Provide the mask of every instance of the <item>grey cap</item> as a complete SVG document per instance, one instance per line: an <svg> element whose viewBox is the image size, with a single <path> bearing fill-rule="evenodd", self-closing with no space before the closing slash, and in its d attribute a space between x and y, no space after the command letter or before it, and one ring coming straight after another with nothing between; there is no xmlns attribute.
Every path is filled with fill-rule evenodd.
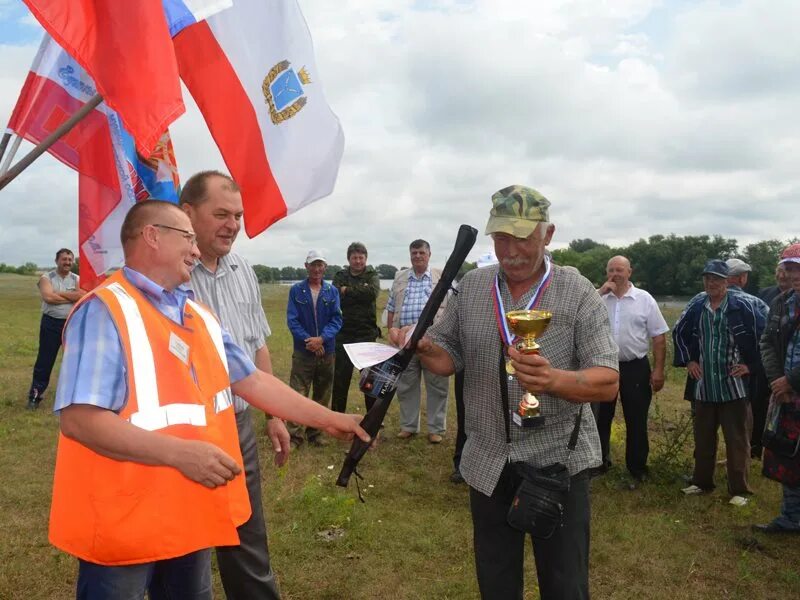
<svg viewBox="0 0 800 600"><path fill-rule="evenodd" d="M745 273L751 272L752 270L751 266L747 263L739 259L735 258L731 258L726 261L726 265L728 266L729 276L736 276Z"/></svg>

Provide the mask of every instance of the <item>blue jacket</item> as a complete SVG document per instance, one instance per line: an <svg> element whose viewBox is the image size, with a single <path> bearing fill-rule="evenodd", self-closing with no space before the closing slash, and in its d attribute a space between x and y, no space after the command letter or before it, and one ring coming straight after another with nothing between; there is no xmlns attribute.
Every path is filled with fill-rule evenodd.
<svg viewBox="0 0 800 600"><path fill-rule="evenodd" d="M748 295L731 290L727 296L728 304L726 314L729 329L732 333L743 363L747 365L752 375L762 369L759 351L759 341L766 325L766 319L759 306L749 300ZM700 334L700 318L708 295L703 292L692 298L674 326L672 331L674 346L674 366L685 367L691 361L699 362L700 356L699 338Z"/></svg>
<svg viewBox="0 0 800 600"><path fill-rule="evenodd" d="M287 306L287 324L294 340L294 350L303 352L309 355L313 354L305 349L305 339L319 336L323 337L325 354L333 353L335 349L335 338L342 326L342 316L339 291L328 282L323 281L318 298L316 308L317 318L315 322L313 300L307 279L293 285L290 289Z"/></svg>

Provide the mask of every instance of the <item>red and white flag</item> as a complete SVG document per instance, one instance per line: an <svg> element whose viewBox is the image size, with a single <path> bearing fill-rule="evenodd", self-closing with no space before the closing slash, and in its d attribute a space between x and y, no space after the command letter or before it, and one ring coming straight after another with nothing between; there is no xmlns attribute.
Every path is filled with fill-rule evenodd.
<svg viewBox="0 0 800 600"><path fill-rule="evenodd" d="M23 0L46 31L78 62L94 81L106 104L118 112L126 128L132 135L140 152L147 157L151 153L169 124L184 112L177 66L169 28L161 0Z"/></svg>
<svg viewBox="0 0 800 600"><path fill-rule="evenodd" d="M235 0L234 6L185 29L173 39L181 76L202 112L230 172L241 188L245 212L245 229L252 238L276 221L333 191L344 146L344 137L340 122L326 102L314 56L311 35L296 0Z"/></svg>
<svg viewBox="0 0 800 600"><path fill-rule="evenodd" d="M76 112L96 94L94 83L77 62L68 55L46 34L35 57L8 124L8 130L35 144L39 143ZM68 166L93 178L103 185L119 185L114 165L107 116L108 106L101 104L83 119L69 132L50 147L49 152Z"/></svg>
<svg viewBox="0 0 800 600"><path fill-rule="evenodd" d="M161 137L154 153L146 161L137 156L132 137L122 126L118 114L102 103L77 124L71 131L50 147L48 152L79 173L78 223L81 287L92 289L109 270L121 266L123 258L119 237L120 227L126 213L135 202L150 197L177 202L177 174L168 131ZM35 144L39 143L95 95L94 82L76 61L46 35L34 60L8 125L8 130Z"/></svg>

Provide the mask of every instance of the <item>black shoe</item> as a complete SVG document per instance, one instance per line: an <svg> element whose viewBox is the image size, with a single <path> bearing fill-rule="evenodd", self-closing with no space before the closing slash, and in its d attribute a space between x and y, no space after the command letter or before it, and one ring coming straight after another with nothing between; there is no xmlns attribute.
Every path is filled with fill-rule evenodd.
<svg viewBox="0 0 800 600"><path fill-rule="evenodd" d="M29 393L29 398L27 406L27 410L34 410L38 409L39 405L42 401L43 397L42 393L36 388L32 388Z"/></svg>
<svg viewBox="0 0 800 600"><path fill-rule="evenodd" d="M460 484L465 482L465 481L459 470L454 470L452 474L451 474L449 478L450 482L454 483L455 484Z"/></svg>
<svg viewBox="0 0 800 600"><path fill-rule="evenodd" d="M800 535L800 528L796 529L789 529L778 526L773 522L765 524L755 524L751 526L752 530L759 533L770 534L777 534Z"/></svg>

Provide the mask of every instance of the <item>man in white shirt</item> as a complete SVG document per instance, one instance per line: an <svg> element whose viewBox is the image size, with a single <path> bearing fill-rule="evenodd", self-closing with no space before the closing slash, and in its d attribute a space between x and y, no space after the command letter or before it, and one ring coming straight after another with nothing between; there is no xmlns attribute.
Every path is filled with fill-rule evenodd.
<svg viewBox="0 0 800 600"><path fill-rule="evenodd" d="M649 408L653 392L657 392L663 388L665 378L666 334L669 330L656 302L648 292L637 288L629 281L632 271L629 260L622 256L615 256L607 262L607 280L598 290L607 308L613 337L619 348L620 398L622 403L626 427L626 466L633 479L640 481L646 476L649 445L647 425ZM598 403L596 419L601 441L604 470L611 466L609 447L610 433L616 405L616 401L609 403ZM655 364L651 370L648 355L651 339Z"/></svg>

